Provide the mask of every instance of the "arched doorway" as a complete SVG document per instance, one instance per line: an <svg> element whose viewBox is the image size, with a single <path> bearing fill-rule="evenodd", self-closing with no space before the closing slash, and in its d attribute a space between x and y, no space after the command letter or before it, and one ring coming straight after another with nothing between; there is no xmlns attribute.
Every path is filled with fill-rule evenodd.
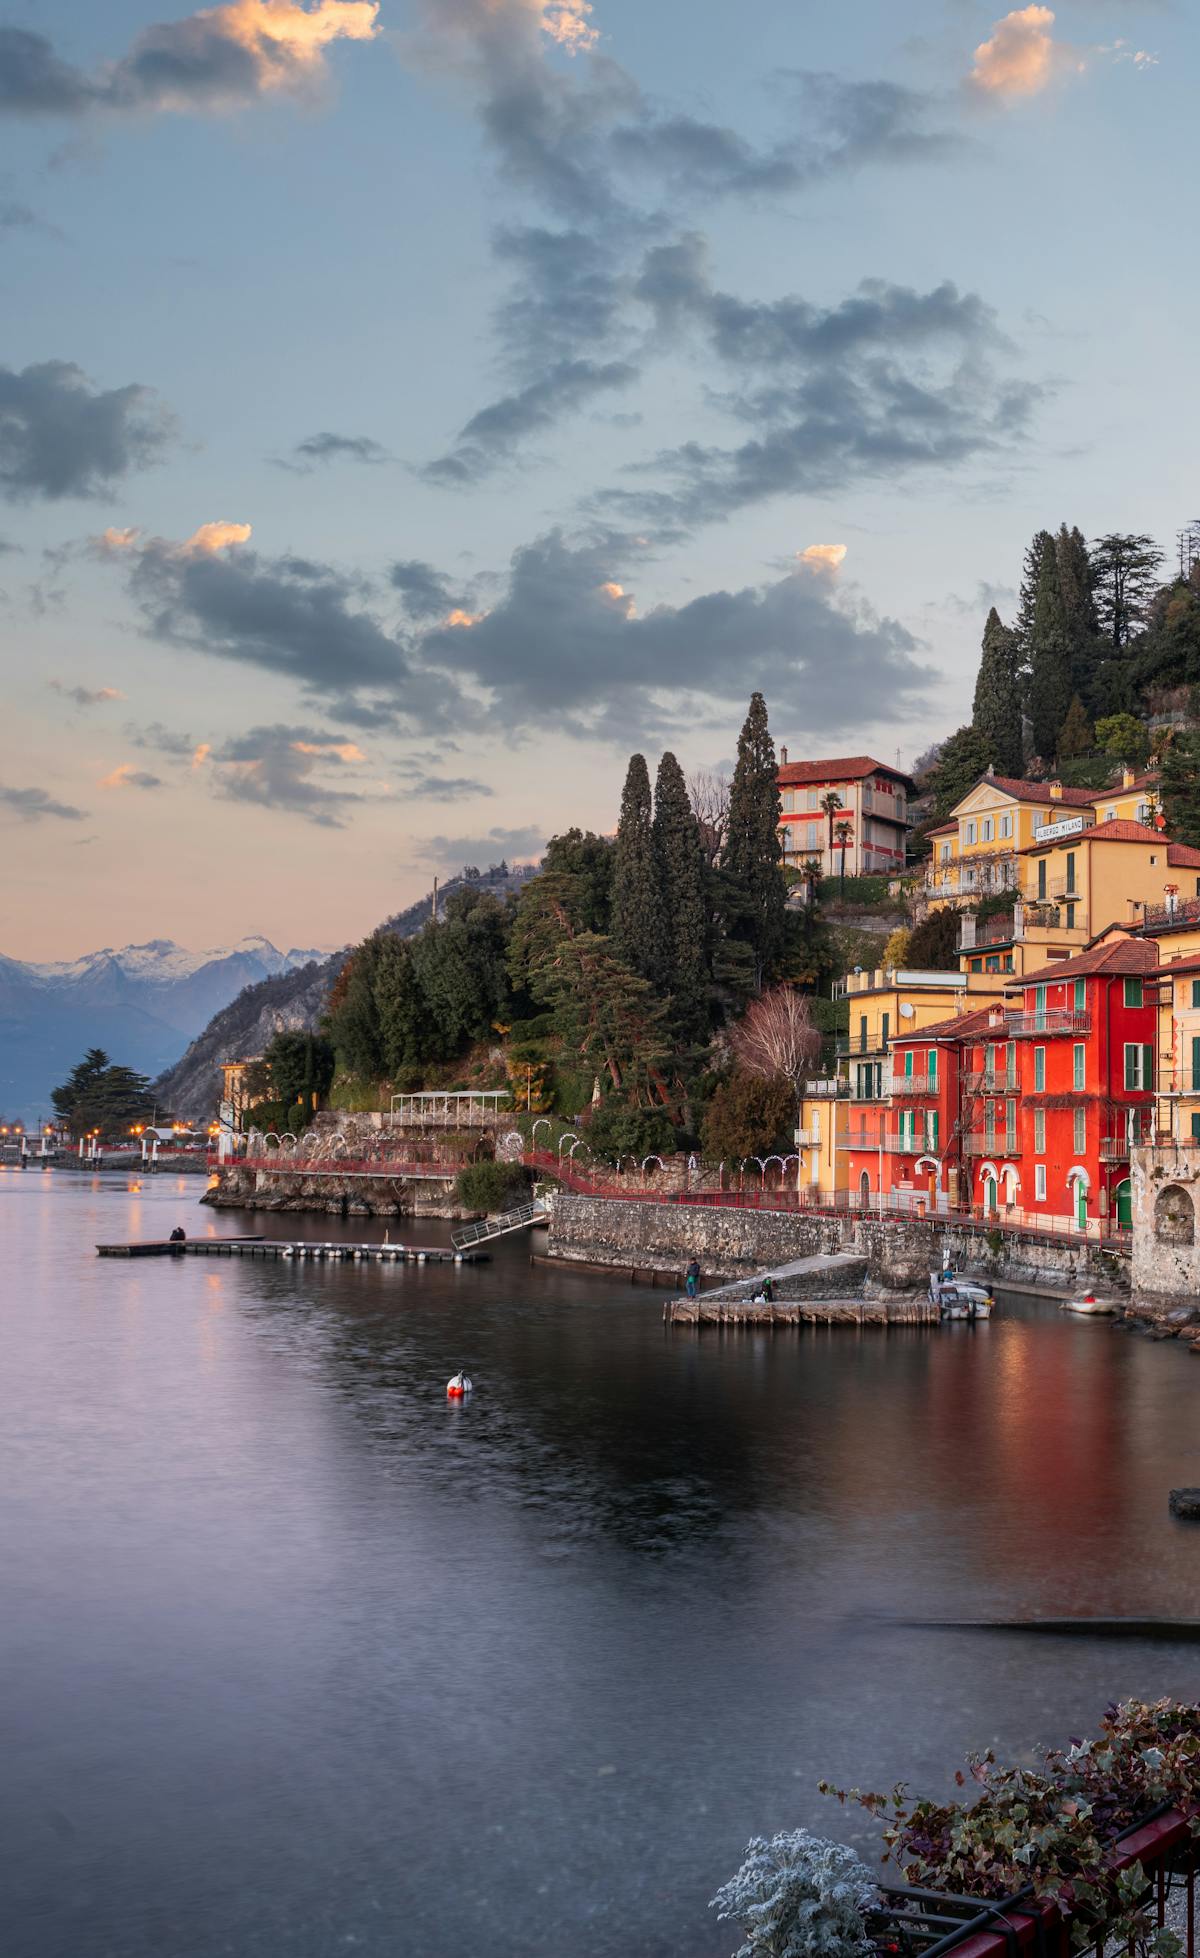
<svg viewBox="0 0 1200 1958"><path fill-rule="evenodd" d="M1132 1223L1132 1193L1131 1178L1125 1177L1116 1187L1114 1194L1115 1217L1118 1228L1130 1228Z"/></svg>
<svg viewBox="0 0 1200 1958"><path fill-rule="evenodd" d="M861 1174L859 1191L861 1208L868 1209L870 1205L870 1179L869 1172L865 1170Z"/></svg>
<svg viewBox="0 0 1200 1958"><path fill-rule="evenodd" d="M996 1216L998 1205L998 1183L996 1173L992 1170L988 1170L983 1177L982 1189L983 1207L986 1214L992 1217Z"/></svg>
<svg viewBox="0 0 1200 1958"><path fill-rule="evenodd" d="M1195 1212L1192 1198L1188 1190L1181 1185L1173 1184L1165 1187L1159 1192L1155 1202L1154 1219L1155 1238L1160 1242L1177 1245L1192 1245L1195 1241Z"/></svg>
<svg viewBox="0 0 1200 1958"><path fill-rule="evenodd" d="M1088 1204L1089 1178L1086 1170L1077 1164L1067 1174L1067 1184L1073 1195L1073 1208L1076 1227L1081 1231L1086 1231L1088 1219Z"/></svg>

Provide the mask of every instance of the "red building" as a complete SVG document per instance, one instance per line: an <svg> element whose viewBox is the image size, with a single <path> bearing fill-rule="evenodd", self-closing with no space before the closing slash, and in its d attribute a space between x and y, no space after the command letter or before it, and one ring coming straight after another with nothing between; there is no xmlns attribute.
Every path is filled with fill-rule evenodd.
<svg viewBox="0 0 1200 1958"><path fill-rule="evenodd" d="M781 804L780 842L785 863L792 866L819 859L823 875L897 874L905 869L908 828L907 802L913 787L911 777L866 755L789 763L786 748L781 748L778 774Z"/></svg>
<svg viewBox="0 0 1200 1958"><path fill-rule="evenodd" d="M1156 943L1112 929L1085 951L1012 982L1007 999L891 1042L890 1111L881 1126L880 1157L893 1166L886 1185L893 1195L938 1208L969 1207L982 1214L1017 1213L1030 1226L1042 1219L1105 1228L1130 1222L1129 1151L1151 1135L1156 1074L1158 952Z"/></svg>

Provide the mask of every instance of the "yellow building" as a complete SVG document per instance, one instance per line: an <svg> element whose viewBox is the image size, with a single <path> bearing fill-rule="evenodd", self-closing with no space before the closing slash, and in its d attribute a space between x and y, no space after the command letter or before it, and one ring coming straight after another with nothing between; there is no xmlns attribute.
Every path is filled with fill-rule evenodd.
<svg viewBox="0 0 1200 1958"><path fill-rule="evenodd" d="M919 903L924 911L975 901L994 893L1021 890L1021 857L1034 845L1035 834L1065 814L1081 814L1088 821L1095 821L1093 792L1056 783L1032 783L988 774L957 804L948 821L936 830Z"/></svg>
<svg viewBox="0 0 1200 1958"><path fill-rule="evenodd" d="M1093 798L1097 821L1126 820L1140 823L1157 828L1160 820L1159 772L1155 770L1139 775L1126 768L1120 787L1097 792Z"/></svg>
<svg viewBox="0 0 1200 1958"><path fill-rule="evenodd" d="M801 1102L795 1144L798 1155L797 1189L823 1202L848 1188L848 1158L845 1150L848 1110L848 1084L842 1079L828 1078L809 1082Z"/></svg>

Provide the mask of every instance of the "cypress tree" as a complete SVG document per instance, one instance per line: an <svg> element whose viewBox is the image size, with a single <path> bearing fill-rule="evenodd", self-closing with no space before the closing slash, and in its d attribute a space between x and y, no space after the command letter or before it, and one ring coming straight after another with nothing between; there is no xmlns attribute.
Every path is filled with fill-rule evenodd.
<svg viewBox="0 0 1200 1958"><path fill-rule="evenodd" d="M612 940L614 953L633 972L653 983L661 970L663 937L653 842L651 785L646 760L639 752L630 758L623 791L614 854L612 901Z"/></svg>
<svg viewBox="0 0 1200 1958"><path fill-rule="evenodd" d="M1034 750L1046 760L1055 757L1058 735L1069 709L1074 692L1072 646L1063 604L1057 555L1053 539L1046 534L1047 548L1039 553L1037 590L1033 606L1031 630L1029 704Z"/></svg>
<svg viewBox="0 0 1200 1958"><path fill-rule="evenodd" d="M1091 705L1097 670L1104 652L1095 600L1095 576L1085 539L1077 527L1068 528L1065 524L1060 527L1055 544L1063 619L1071 650L1071 671L1072 689L1086 705Z"/></svg>
<svg viewBox="0 0 1200 1958"><path fill-rule="evenodd" d="M656 980L661 990L671 995L674 1019L682 1039L699 1040L705 1028L707 1000L705 864L698 822L692 808L683 773L675 755L668 751L661 758L656 780L653 825L653 839L661 921L661 966Z"/></svg>
<svg viewBox="0 0 1200 1958"><path fill-rule="evenodd" d="M983 632L981 660L974 693L973 726L987 741L992 765L1000 775L1019 777L1023 769L1022 693L1018 634L1003 624L995 607L991 608Z"/></svg>
<svg viewBox="0 0 1200 1958"><path fill-rule="evenodd" d="M1060 759L1073 759L1093 753L1094 737L1092 726L1080 697L1077 693L1073 698L1058 737L1057 751Z"/></svg>
<svg viewBox="0 0 1200 1958"><path fill-rule="evenodd" d="M734 935L745 939L753 953L757 986L777 971L785 942L786 888L780 861L781 800L778 785L775 749L769 731L766 705L761 692L754 692L739 740L736 764L731 786L725 865L736 888L742 914Z"/></svg>

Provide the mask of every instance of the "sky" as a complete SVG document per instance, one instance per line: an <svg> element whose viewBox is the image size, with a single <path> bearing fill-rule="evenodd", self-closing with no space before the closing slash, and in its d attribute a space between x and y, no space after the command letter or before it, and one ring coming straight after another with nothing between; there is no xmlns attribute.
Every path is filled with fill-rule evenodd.
<svg viewBox="0 0 1200 1958"><path fill-rule="evenodd" d="M391 0L238 0L192 12L162 0L0 0L0 955L45 960L162 936L199 948L263 931L282 947L349 943L463 863L528 860L570 823L611 832L628 753L675 750L686 771L728 768L752 688L793 759L867 752L902 766L967 718L988 606L1011 618L1025 544L1042 527L1148 531L1167 549L1193 509L1184 430L1197 296L1187 201L1199 20L1181 0L1085 0L1013 10L964 0Z"/></svg>

